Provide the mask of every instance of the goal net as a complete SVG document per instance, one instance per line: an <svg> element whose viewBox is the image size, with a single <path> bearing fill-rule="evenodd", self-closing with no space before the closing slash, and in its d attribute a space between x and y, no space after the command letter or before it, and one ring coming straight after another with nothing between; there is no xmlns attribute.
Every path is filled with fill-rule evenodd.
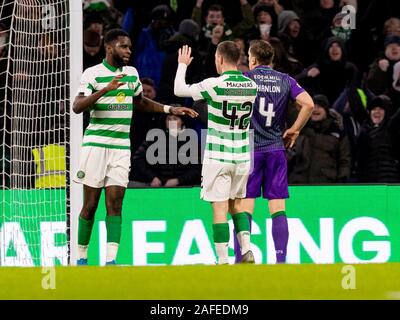
<svg viewBox="0 0 400 320"><path fill-rule="evenodd" d="M70 55L69 0L3 0L0 6L0 241L0 266L40 266L67 265L69 261L69 172L69 151Z"/></svg>

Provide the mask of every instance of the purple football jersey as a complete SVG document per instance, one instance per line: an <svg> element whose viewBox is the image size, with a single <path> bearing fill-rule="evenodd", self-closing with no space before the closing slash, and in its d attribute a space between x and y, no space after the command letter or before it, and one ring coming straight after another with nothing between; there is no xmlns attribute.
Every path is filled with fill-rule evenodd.
<svg viewBox="0 0 400 320"><path fill-rule="evenodd" d="M255 81L257 85L257 97L253 109L253 114L251 120L251 129L254 129L254 147L256 151L266 151L283 150L285 149L282 137L285 123L285 118L289 99L295 100L298 95L305 91L293 78L286 74L276 71L269 67L265 66L259 66L244 74Z"/></svg>

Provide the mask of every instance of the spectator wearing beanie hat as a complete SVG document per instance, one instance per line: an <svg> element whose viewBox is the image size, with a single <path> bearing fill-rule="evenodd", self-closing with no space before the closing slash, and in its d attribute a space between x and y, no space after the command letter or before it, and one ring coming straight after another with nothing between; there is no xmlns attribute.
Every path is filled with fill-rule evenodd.
<svg viewBox="0 0 400 320"><path fill-rule="evenodd" d="M100 34L90 29L85 29L83 36L83 70L84 70L97 64L101 63L105 54L104 52L104 48L102 44L102 40Z"/></svg>
<svg viewBox="0 0 400 320"><path fill-rule="evenodd" d="M151 22L150 27L155 35L156 35L158 48L163 50L165 41L166 41L175 33L175 29L173 27L173 13L171 9L166 5L159 5L154 7L151 13Z"/></svg>
<svg viewBox="0 0 400 320"><path fill-rule="evenodd" d="M389 110L391 106L391 102L390 98L384 95L374 97L367 106L367 110L369 113L371 122L372 122L374 126L378 126L382 124L384 120L388 110ZM377 109L379 110L374 110ZM373 112L376 111L378 112Z"/></svg>
<svg viewBox="0 0 400 320"><path fill-rule="evenodd" d="M326 96L321 94L316 94L318 95L314 95L313 100L316 107L317 105L316 111L315 109L314 117L311 117L311 120L316 122L321 121L327 118L331 118L335 120L336 123L340 130L343 130L343 117L335 110L330 108L329 100ZM321 112L322 110L321 111L322 108L325 112L325 113ZM318 110L318 106L321 109Z"/></svg>
<svg viewBox="0 0 400 320"><path fill-rule="evenodd" d="M301 28L300 19L296 12L289 10L283 10L278 17L278 32L281 33L286 33L290 35L293 38L297 37L299 33ZM298 25L297 24L295 29L295 27L291 27L291 24L296 21L297 21Z"/></svg>
<svg viewBox="0 0 400 320"><path fill-rule="evenodd" d="M105 27L105 23L103 18L100 13L94 12L85 16L83 24L86 31L88 29L96 32L101 36L105 35L104 34Z"/></svg>
<svg viewBox="0 0 400 320"><path fill-rule="evenodd" d="M276 16L278 16L283 10L284 12L284 8L280 3L279 5L279 1L275 0L258 0L254 6L253 5L253 9L254 11L256 6L264 5L269 7L272 8Z"/></svg>
<svg viewBox="0 0 400 320"><path fill-rule="evenodd" d="M278 36L284 45L286 51L295 58L299 60L303 65L308 66L315 60L317 50L314 50L315 46L311 40L310 36L304 29L300 18L295 11L288 10L284 10L279 14L278 19Z"/></svg>
<svg viewBox="0 0 400 320"><path fill-rule="evenodd" d="M400 37L398 36L390 35L385 38L384 45L384 54L373 63L369 72L367 82L368 80L368 87L373 93L377 95L381 94L390 89L393 80L393 69L394 65L400 60Z"/></svg>
<svg viewBox="0 0 400 320"><path fill-rule="evenodd" d="M175 34L175 30L173 26L173 11L166 5L157 5L151 12L151 22L148 27L142 29L140 33L137 41L134 47L134 64L140 75L153 79L157 88L159 87L162 68L165 57L165 52L164 52L166 43L171 36Z"/></svg>
<svg viewBox="0 0 400 320"><path fill-rule="evenodd" d="M249 31L247 39L252 40L260 39L268 41L271 37L275 37L277 35L277 31L278 17L275 11L273 6L269 6L265 4L258 4L253 7L253 11L255 23L254 27Z"/></svg>
<svg viewBox="0 0 400 320"><path fill-rule="evenodd" d="M357 173L359 182L370 183L396 183L400 182L400 170L397 146L395 147L400 135L400 111L391 117L387 116L387 111L391 106L391 101L387 96L381 95L372 99L368 105L367 109L369 113L369 119L362 127L358 142L357 165Z"/></svg>
<svg viewBox="0 0 400 320"><path fill-rule="evenodd" d="M315 107L310 120L300 134L295 146L293 154L289 161L289 182L301 184L340 183L346 182L350 175L350 169L351 159L349 142L343 130L339 127L338 122L334 117L330 116L329 106L329 102L326 96L322 95L315 95L313 99Z"/></svg>
<svg viewBox="0 0 400 320"><path fill-rule="evenodd" d="M342 39L337 37L331 37L325 41L321 58L299 75L296 78L305 89L310 92L317 92L326 95L330 103L334 103L346 87L356 84L358 79L358 71L356 66L347 60L347 53Z"/></svg>
<svg viewBox="0 0 400 320"><path fill-rule="evenodd" d="M318 94L313 97L314 104L317 105L325 110L326 114L327 116L329 112L329 102L328 98L324 95L320 94Z"/></svg>
<svg viewBox="0 0 400 320"><path fill-rule="evenodd" d="M199 38L200 28L196 22L195 22L191 19L186 19L180 22L179 29L178 33L189 38L191 40L198 41Z"/></svg>

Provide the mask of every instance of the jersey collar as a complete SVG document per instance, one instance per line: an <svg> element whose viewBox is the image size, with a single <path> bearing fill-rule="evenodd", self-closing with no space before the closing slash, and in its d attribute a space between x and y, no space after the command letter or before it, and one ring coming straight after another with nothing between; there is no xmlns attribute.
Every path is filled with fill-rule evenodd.
<svg viewBox="0 0 400 320"><path fill-rule="evenodd" d="M269 66L265 65L260 65L254 68L257 69L265 69L269 70L273 69Z"/></svg>
<svg viewBox="0 0 400 320"><path fill-rule="evenodd" d="M227 71L223 73L221 74L223 75L227 75L225 74L232 75L242 75L242 72L237 70L233 70L231 71Z"/></svg>
<svg viewBox="0 0 400 320"><path fill-rule="evenodd" d="M119 68L113 66L108 63L107 63L106 59L105 60L104 58L102 62L105 67L111 71L114 72L118 71L120 69L122 70L122 68Z"/></svg>

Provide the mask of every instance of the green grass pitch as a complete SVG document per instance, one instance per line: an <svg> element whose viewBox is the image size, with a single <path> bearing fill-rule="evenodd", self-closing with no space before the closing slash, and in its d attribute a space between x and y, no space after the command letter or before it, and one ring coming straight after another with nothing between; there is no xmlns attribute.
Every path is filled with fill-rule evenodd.
<svg viewBox="0 0 400 320"><path fill-rule="evenodd" d="M143 267L120 266L102 267L58 267L52 270L39 268L18 268L4 267L0 268L0 299L142 299L167 300L171 299L186 300L264 299L400 299L400 263L389 263L385 264L354 264L355 278L355 289L343 289L342 284L350 274L343 271L344 264L320 265L309 264L297 265L275 265L185 266L165 266ZM52 285L55 285L55 289L43 289Z"/></svg>

